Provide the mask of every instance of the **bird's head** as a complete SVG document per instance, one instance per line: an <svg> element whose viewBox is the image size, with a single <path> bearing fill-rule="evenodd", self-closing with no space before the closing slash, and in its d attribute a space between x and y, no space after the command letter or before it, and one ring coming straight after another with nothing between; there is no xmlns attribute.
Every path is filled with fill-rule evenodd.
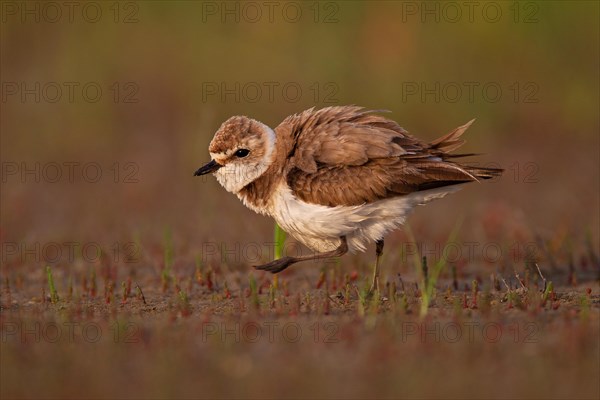
<svg viewBox="0 0 600 400"><path fill-rule="evenodd" d="M194 173L195 177L210 173L214 173L220 184L229 192L237 193L244 187L262 175L272 163L275 157L275 146L276 136L272 129L260 122L244 116L234 116L225 121L215 134L209 146L209 150L212 160Z"/></svg>

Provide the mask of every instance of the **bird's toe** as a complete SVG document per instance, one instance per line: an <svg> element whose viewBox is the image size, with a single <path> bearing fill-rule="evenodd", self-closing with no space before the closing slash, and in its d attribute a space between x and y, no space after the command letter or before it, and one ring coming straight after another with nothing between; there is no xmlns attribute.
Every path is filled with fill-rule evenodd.
<svg viewBox="0 0 600 400"><path fill-rule="evenodd" d="M254 269L267 271L275 274L280 272L284 270L288 267L293 263L293 259L290 257L283 257L270 262L269 263L253 267L256 268Z"/></svg>

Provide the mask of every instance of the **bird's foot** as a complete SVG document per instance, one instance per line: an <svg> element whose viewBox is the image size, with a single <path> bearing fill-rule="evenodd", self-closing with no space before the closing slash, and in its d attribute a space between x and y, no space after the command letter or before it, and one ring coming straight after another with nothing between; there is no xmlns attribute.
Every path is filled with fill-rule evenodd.
<svg viewBox="0 0 600 400"><path fill-rule="evenodd" d="M371 285L367 294L367 298L371 298L375 292L379 292L379 279L377 276L373 281Z"/></svg>
<svg viewBox="0 0 600 400"><path fill-rule="evenodd" d="M258 270L262 270L270 272L274 274L281 272L287 268L295 262L294 258L286 256L275 260L263 265L255 266L253 267Z"/></svg>

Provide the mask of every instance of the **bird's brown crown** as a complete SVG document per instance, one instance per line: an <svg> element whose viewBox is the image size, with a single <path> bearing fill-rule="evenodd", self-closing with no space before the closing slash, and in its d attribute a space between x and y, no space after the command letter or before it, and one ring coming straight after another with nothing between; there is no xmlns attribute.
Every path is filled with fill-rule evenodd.
<svg viewBox="0 0 600 400"><path fill-rule="evenodd" d="M212 153L224 153L231 148L231 143L237 143L244 139L257 134L256 123L251 119L245 116L234 116L225 121L219 128L209 146L209 151Z"/></svg>

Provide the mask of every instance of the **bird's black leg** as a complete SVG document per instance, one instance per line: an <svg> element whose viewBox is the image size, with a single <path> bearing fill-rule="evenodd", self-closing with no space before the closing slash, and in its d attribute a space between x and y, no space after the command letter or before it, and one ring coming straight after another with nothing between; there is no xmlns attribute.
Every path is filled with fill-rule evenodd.
<svg viewBox="0 0 600 400"><path fill-rule="evenodd" d="M379 288L379 269L380 259L383 252L384 243L383 239L376 241L376 262L373 275L372 282L369 292L369 296L373 294L375 290Z"/></svg>
<svg viewBox="0 0 600 400"><path fill-rule="evenodd" d="M275 260L266 264L254 267L255 269L268 271L272 273L278 273L284 270L294 263L316 259L322 259L335 257L339 257L347 253L348 249L346 237L342 235L340 245L336 249L332 251L305 256L293 257L286 256Z"/></svg>

